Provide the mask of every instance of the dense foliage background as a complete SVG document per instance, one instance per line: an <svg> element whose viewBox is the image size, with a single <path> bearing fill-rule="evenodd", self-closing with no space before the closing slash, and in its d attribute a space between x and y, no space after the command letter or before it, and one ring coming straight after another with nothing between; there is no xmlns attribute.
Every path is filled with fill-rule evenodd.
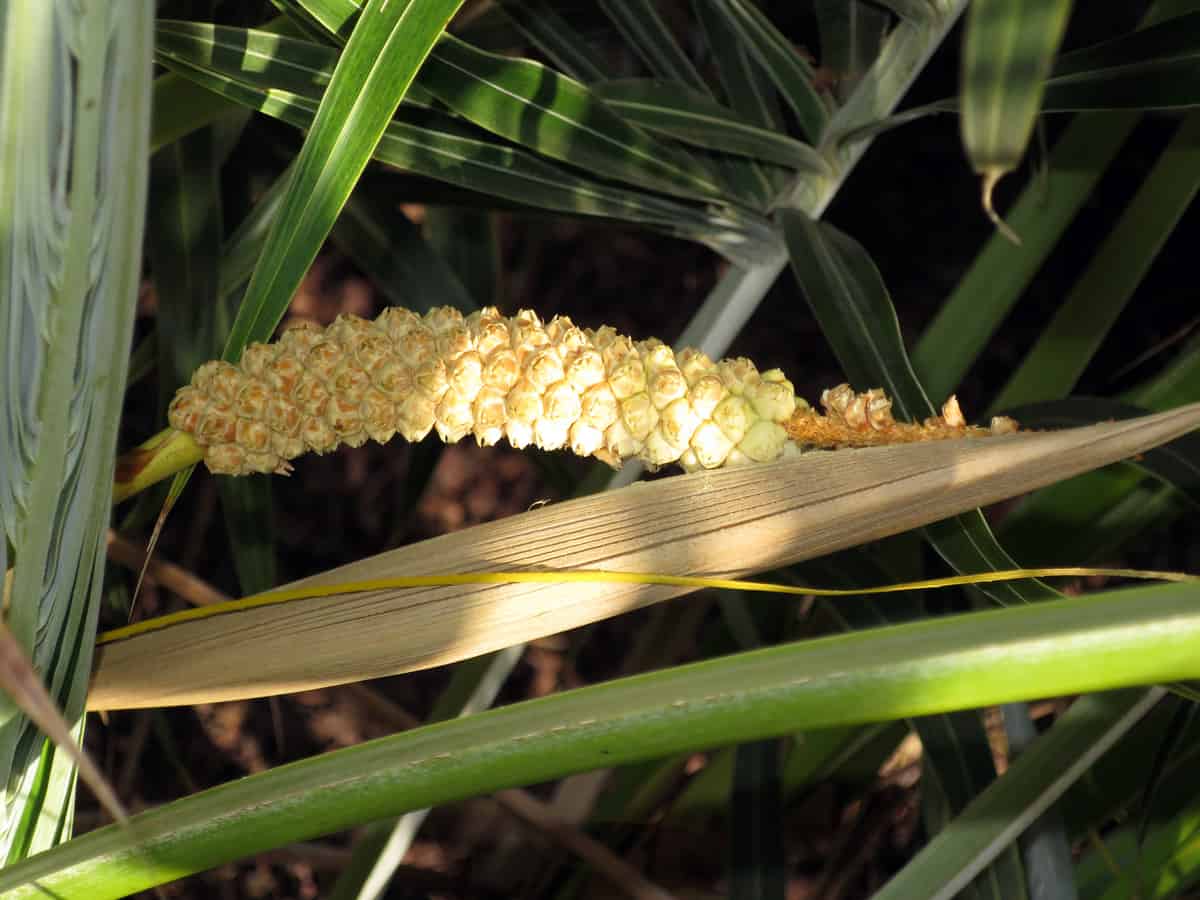
<svg viewBox="0 0 1200 900"><path fill-rule="evenodd" d="M843 125L876 126L896 102L909 109L960 96L963 71L995 60L965 50L959 0L680 0L585 3L373 1L363 28L348 2L205 3L159 2L144 240L128 388L108 417L124 450L162 429L169 397L199 363L269 337L279 319L375 315L385 304L519 307L673 342L678 338L784 370L806 398L848 378L860 389L886 383L910 418L921 418L954 392L972 420L1011 408L1036 427L1096 421L1200 401L1191 265L1198 221L1190 203L1200 182L1200 91L1189 80L1200 43L1200 11L1183 2L1076 5L1060 45L1039 49L1021 3L979 0L1006 28L1028 70L1001 72L997 94L1040 101L1039 63L1130 34L1145 15L1177 19L1127 51L1138 58L1066 98L1050 84L1044 115L1017 170L999 183L994 204L1023 240L1007 242L980 208L980 181L964 149L957 111L870 132L869 143L824 143L805 131L815 103ZM193 707L112 712L89 721L85 744L133 812L156 806L174 855L160 868L112 846L73 841L8 876L75 877L60 896L119 895L130 884L173 897L773 897L962 896L1008 898L1178 896L1196 882L1196 726L1188 687L1120 692L815 729L786 721L755 742L730 735L612 769L572 762L569 776L516 792L498 760L488 790L447 791L430 818L371 821L349 789L343 820L249 857L212 823L247 815L234 801L172 820L171 802L237 778L460 714L762 646L996 605L997 593L959 590L844 603L708 591L458 664L342 687ZM44 607L14 611L15 628L43 673L72 660L52 686L70 721L81 721L89 651L61 654L47 647L90 647L93 632L188 607L204 589L241 597L422 540L603 489L607 472L569 456L428 440L301 457L290 479L219 480L198 469L172 508L131 614L139 556L168 493L165 481L117 510L101 584L63 593L80 611L54 640L52 583ZM985 520L965 516L773 573L783 581L855 587L1004 565L1001 544L1020 565L1100 565L1195 571L1195 446L1177 442L1171 466L1119 464L989 509ZM3 745L11 766L6 850L10 864L69 837L71 777L12 712ZM692 162L664 175L628 148L588 145L585 124L608 135L633 126ZM405 172L366 159L417 69L396 121L432 143L394 151ZM21 516L25 470L13 463L1 507L12 546L5 568L30 557ZM13 2L5 10L5 110L17 109L18 36L38 15ZM477 50L544 63L517 117L496 95L517 96L518 75ZM495 169L458 172L427 149L475 140ZM54 38L86 61L85 23L62 2ZM498 170L553 182L549 166L574 179L560 194L515 191ZM720 118L757 126L749 152L723 153ZM37 328L12 290L4 308L11 344ZM999 603L1063 602L1043 583L1027 580ZM109 821L84 790L73 816L77 835ZM1003 777L1022 750L1037 757L1046 784ZM905 45L916 82L869 66ZM1053 588L1071 596L1115 587L1110 578L1055 580ZM338 780L296 781L293 821L310 814L304 799ZM99 541L109 500L106 476L102 486L88 513ZM697 120L683 142L666 117L672 105ZM584 111L560 136L538 115ZM765 134L819 147L831 169ZM590 87L581 100L548 73L558 68ZM852 98L866 93L886 107L855 118ZM445 19L456 13L447 42L420 68ZM1116 749L1074 772L1075 758L1115 741ZM707 195L679 173L717 174ZM135 27L91 9L113 36ZM284 31L284 41L207 26ZM813 265L805 247L828 251L832 270ZM696 313L726 305L733 325ZM598 96L628 120L601 118ZM593 216L588 189L609 192ZM903 347L887 329L894 308ZM1040 796L1063 799L1044 816ZM4 274L22 271L10 251Z"/></svg>

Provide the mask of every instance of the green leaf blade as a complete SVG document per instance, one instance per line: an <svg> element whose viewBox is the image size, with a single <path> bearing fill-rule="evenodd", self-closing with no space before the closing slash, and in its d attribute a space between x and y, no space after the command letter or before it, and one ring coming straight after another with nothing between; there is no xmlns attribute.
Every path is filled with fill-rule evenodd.
<svg viewBox="0 0 1200 900"><path fill-rule="evenodd" d="M506 787L549 780L573 772L814 728L887 720L1022 699L1184 679L1200 675L1200 622L1194 585L1170 585L1125 590L926 621L786 645L616 681L406 732L227 784L134 817L130 833L110 828L90 833L57 850L0 872L0 890L15 898L42 896L47 889L63 896L116 897L251 853L369 821Z"/></svg>
<svg viewBox="0 0 1200 900"><path fill-rule="evenodd" d="M1072 390L1200 188L1200 113L1191 113L1184 119L1170 143L1061 306L1032 349L995 400L994 409L1065 397Z"/></svg>
<svg viewBox="0 0 1200 900"><path fill-rule="evenodd" d="M778 132L761 128L743 119L735 112L710 98L675 83L640 79L623 79L599 83L594 87L595 93L610 106L631 121L650 131L656 131L710 150L743 156L824 176L832 175L832 167L813 147Z"/></svg>
<svg viewBox="0 0 1200 900"><path fill-rule="evenodd" d="M422 84L451 109L480 126L549 157L613 178L646 188L691 197L719 197L722 191L709 174L682 153L673 151L613 114L584 86L536 62L488 54L450 37L438 44L422 74Z"/></svg>
<svg viewBox="0 0 1200 900"><path fill-rule="evenodd" d="M461 0L410 0L406 3L384 1L367 5L339 61L294 168L290 185L225 346L225 358L236 360L249 342L268 338L341 209L415 75Z"/></svg>

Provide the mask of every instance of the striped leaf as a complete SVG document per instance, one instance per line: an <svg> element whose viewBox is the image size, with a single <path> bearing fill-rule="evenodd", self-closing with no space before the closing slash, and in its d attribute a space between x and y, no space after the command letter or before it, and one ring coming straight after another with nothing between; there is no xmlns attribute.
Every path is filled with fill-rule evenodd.
<svg viewBox="0 0 1200 900"><path fill-rule="evenodd" d="M0 84L0 134L22 136L0 152L0 280L0 332L6 348L0 359L0 518L7 540L0 542L0 569L6 570L7 621L67 719L81 734L110 511L114 457L141 266L141 245L147 181L152 8L144 3L118 9L107 4L29 2L6 4ZM0 718L0 772L4 779L4 803L0 821L0 857L10 861L43 850L70 835L74 767L5 700Z"/></svg>

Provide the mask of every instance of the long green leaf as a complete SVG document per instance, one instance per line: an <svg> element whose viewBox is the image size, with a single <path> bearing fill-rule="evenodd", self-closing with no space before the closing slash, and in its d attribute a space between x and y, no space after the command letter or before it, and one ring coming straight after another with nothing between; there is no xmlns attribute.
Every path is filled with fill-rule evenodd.
<svg viewBox="0 0 1200 900"><path fill-rule="evenodd" d="M7 624L28 653L54 701L80 736L100 597L116 440L141 271L141 250L147 185L152 10L143 3L119 12L105 4L74 5L30 2L6 4L0 56L0 280L0 339L4 344L0 396L0 499L0 569L12 578L5 591ZM0 706L0 771L5 787L0 856L9 861L50 846L68 836L73 815L74 770L70 760L19 716L6 696Z"/></svg>
<svg viewBox="0 0 1200 900"><path fill-rule="evenodd" d="M711 196L721 192L709 174L684 154L665 147L597 104L585 86L533 61L486 53L448 34L437 43L419 76L420 84L461 115L483 127L547 156L650 188L685 196ZM332 34L338 34L357 12L356 0L296 0L298 4Z"/></svg>
<svg viewBox="0 0 1200 900"><path fill-rule="evenodd" d="M1140 119L1136 113L1098 113L1079 115L1067 126L1052 149L1045 174L1030 181L1005 217L1010 226L1022 238L1019 246L995 232L967 270L917 343L912 354L913 368L935 401L953 393L1008 313L1026 290Z"/></svg>
<svg viewBox="0 0 1200 900"><path fill-rule="evenodd" d="M156 151L192 132L216 121L231 109L229 102L217 94L206 90L176 73L167 73L155 79L153 106L154 116L152 125L151 150Z"/></svg>
<svg viewBox="0 0 1200 900"><path fill-rule="evenodd" d="M608 110L586 87L536 62L487 54L449 36L436 47L422 73L421 84L452 110L484 128L546 155L604 176L648 188L694 198L720 196L720 188L705 171L686 156L659 143Z"/></svg>
<svg viewBox="0 0 1200 900"><path fill-rule="evenodd" d="M760 66L748 52L726 14L707 0L693 0L693 8L709 49L719 82L724 92L727 107L738 110L747 121L774 134L783 134L785 126L774 88ZM789 181L788 173L755 164L747 166L726 166L726 178L731 181L742 196L759 196L769 205Z"/></svg>
<svg viewBox="0 0 1200 900"><path fill-rule="evenodd" d="M804 136L810 144L819 145L830 117L829 103L818 92L815 86L813 68L750 0L711 0L720 6L732 28L736 31L747 49L759 62L782 96L796 115Z"/></svg>
<svg viewBox="0 0 1200 900"><path fill-rule="evenodd" d="M1184 119L1172 140L1096 254L1034 346L997 397L994 405L997 410L1041 400L1057 399L1070 393L1090 360L1200 188L1200 113L1191 113Z"/></svg>
<svg viewBox="0 0 1200 900"><path fill-rule="evenodd" d="M913 897L927 897L931 900L951 900L1001 849L1005 847L1086 772L1087 767L1150 710L1163 694L1162 688L1149 691L1125 691L1084 697L1056 722L1054 727L1013 762L1006 774L982 793L959 818L927 845L903 870L875 895L875 900L900 900Z"/></svg>
<svg viewBox="0 0 1200 900"><path fill-rule="evenodd" d="M709 97L673 82L641 79L622 79L603 82L593 86L594 93L624 117L649 131L660 132L685 142L719 152L742 155L801 171L831 175L832 170L828 162L810 146L780 133L758 127L743 119L739 114Z"/></svg>
<svg viewBox="0 0 1200 900"><path fill-rule="evenodd" d="M741 40L733 18L724 7L705 0L692 0L695 14L707 40L717 75L726 97L726 105L737 110L750 121L762 128L777 133L784 133L785 125L774 88L761 66L749 52Z"/></svg>
<svg viewBox="0 0 1200 900"><path fill-rule="evenodd" d="M0 889L12 897L115 897L261 850L369 821L510 786L550 780L571 772L814 728L886 720L1037 697L1185 679L1200 675L1200 614L1194 585L1172 585L1118 591L915 623L770 648L599 685L403 733L240 780L138 815L127 833L113 827L92 832L42 856L0 871ZM1037 759L1031 750L1024 758L1033 769Z"/></svg>
<svg viewBox="0 0 1200 900"><path fill-rule="evenodd" d="M1045 109L1053 111L1100 109L1157 109L1194 107L1200 102L1200 12L1191 12L1087 48L1063 55L1058 61L1045 85Z"/></svg>
<svg viewBox="0 0 1200 900"><path fill-rule="evenodd" d="M517 203L583 215L598 215L638 222L702 241L734 259L754 260L773 239L766 221L748 215L684 205L667 198L621 188L576 175L519 149L479 138L475 132L443 114L428 110L402 108L398 117L389 124L374 157L412 172ZM323 67L333 52L314 44L234 29L230 31L192 23L159 23L159 60L190 78L237 101L305 129L311 125L317 100L273 85L277 78L292 73L285 83L319 97ZM275 54L277 47L287 47L288 65L281 65ZM255 58L242 60L250 52Z"/></svg>
<svg viewBox="0 0 1200 900"><path fill-rule="evenodd" d="M277 324L307 268L315 256L421 64L462 0L373 0L366 7L340 59L294 167L292 179L225 346L225 358L237 359L248 342L267 339Z"/></svg>

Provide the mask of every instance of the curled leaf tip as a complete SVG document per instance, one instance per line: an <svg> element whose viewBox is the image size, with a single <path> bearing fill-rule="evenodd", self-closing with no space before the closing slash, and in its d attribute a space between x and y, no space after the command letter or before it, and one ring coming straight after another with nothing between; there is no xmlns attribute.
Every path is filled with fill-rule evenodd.
<svg viewBox="0 0 1200 900"><path fill-rule="evenodd" d="M981 191L981 205L986 215L1001 234L1017 246L1021 246L1022 242L1020 237L999 215L994 208L993 197L995 186L1002 177L1007 174L1007 170L989 169L982 174Z"/></svg>

